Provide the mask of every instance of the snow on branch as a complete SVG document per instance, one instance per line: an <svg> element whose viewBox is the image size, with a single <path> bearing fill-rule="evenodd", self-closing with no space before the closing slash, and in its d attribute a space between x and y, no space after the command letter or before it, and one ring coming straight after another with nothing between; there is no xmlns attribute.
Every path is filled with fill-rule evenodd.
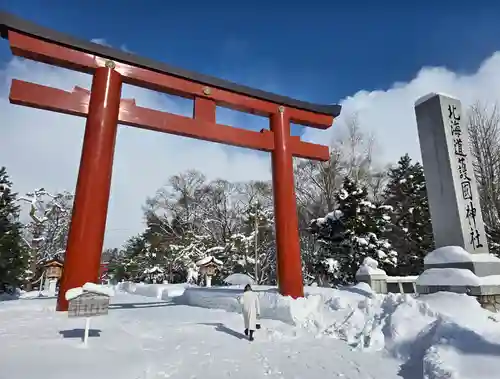
<svg viewBox="0 0 500 379"><path fill-rule="evenodd" d="M41 224L45 223L56 209L62 212L67 212L67 209L60 204L56 199L60 198L61 194L54 195L48 192L44 188L40 188L26 194L26 197L22 196L17 199L17 201L26 202L30 204L30 216L36 223ZM53 199L51 208L46 209L43 204L42 199L45 195ZM40 211L43 214L39 215Z"/></svg>

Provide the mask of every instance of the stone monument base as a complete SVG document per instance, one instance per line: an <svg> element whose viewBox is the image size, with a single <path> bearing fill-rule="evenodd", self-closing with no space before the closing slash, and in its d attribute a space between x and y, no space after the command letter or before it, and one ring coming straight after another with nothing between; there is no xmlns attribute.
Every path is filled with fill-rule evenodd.
<svg viewBox="0 0 500 379"><path fill-rule="evenodd" d="M427 255L424 260L424 270L435 268L447 268L466 269L472 271L477 277L484 277L494 275L500 275L500 258L497 257L491 254L471 254L467 252L462 248L454 246L447 246L435 250L428 254Z"/></svg>
<svg viewBox="0 0 500 379"><path fill-rule="evenodd" d="M419 277L416 283L417 292L420 294L429 294L442 291L467 294L476 297L482 307L494 312L500 312L500 259L494 255L488 254L470 254L460 247L452 246L447 246L435 250L427 255L424 261L425 270Z"/></svg>

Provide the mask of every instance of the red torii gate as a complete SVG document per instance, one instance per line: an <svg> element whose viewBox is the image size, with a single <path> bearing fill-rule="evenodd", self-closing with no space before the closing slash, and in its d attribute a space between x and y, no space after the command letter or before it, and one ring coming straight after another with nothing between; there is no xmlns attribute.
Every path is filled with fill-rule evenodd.
<svg viewBox="0 0 500 379"><path fill-rule="evenodd" d="M72 217L58 299L57 311L67 311L68 304L64 295L68 289L81 286L86 282L98 282L110 189L117 125L121 124L209 141L271 152L276 230L278 281L280 293L294 297L303 297L303 286L292 156L325 161L329 158L329 147L300 141L300 137L290 136L290 122L322 129L329 128L342 109L339 105L317 105L243 86L219 79L178 69L98 44L83 41L31 23L7 13L0 13L0 32L3 38L8 39L14 55L93 75L91 92L77 87L71 92L13 79L10 94L11 103L78 116L87 117ZM137 106L134 100L121 99L122 82L194 100L193 118L186 117ZM216 123L216 105L268 117L271 130L249 131Z"/></svg>

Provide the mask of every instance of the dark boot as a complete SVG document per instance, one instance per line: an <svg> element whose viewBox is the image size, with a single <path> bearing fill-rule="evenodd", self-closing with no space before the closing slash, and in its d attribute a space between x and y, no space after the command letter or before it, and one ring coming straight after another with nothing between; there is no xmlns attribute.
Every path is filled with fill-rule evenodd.
<svg viewBox="0 0 500 379"><path fill-rule="evenodd" d="M244 331L245 336L248 336L249 335L249 331L250 330L246 329Z"/></svg>
<svg viewBox="0 0 500 379"><path fill-rule="evenodd" d="M254 339L253 334L254 336L254 330L250 330L249 333L250 333L249 338L250 341L253 341Z"/></svg>

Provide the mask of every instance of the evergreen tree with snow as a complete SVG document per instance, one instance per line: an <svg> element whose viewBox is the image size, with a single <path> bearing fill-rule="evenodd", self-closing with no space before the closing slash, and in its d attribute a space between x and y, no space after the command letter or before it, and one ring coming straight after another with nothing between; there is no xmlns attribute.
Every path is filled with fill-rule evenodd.
<svg viewBox="0 0 500 379"><path fill-rule="evenodd" d="M16 203L16 194L11 191L12 184L10 181L5 167L1 167L0 170L0 292L20 286L26 278L28 261L28 255L22 237L22 225L18 222L19 212L19 207Z"/></svg>
<svg viewBox="0 0 500 379"><path fill-rule="evenodd" d="M128 239L125 244L120 254L120 258L110 263L109 271L112 276L118 280L123 279L136 282L140 281L143 268L143 254L146 248L146 241L143 235L139 234Z"/></svg>
<svg viewBox="0 0 500 379"><path fill-rule="evenodd" d="M225 249L224 262L225 264L224 269L228 275L235 273L243 273L252 277L257 284L269 280L268 276L273 270L275 262L273 246L275 242L274 235L274 216L272 208L263 204L259 201L254 201L249 204L241 216L240 220L241 226L239 231L233 234L230 238L229 246Z"/></svg>
<svg viewBox="0 0 500 379"><path fill-rule="evenodd" d="M341 244L345 237L345 229L340 211L332 211L324 217L312 220L309 229L315 240L312 244L311 248L302 255L303 263L303 273L309 282L312 280L320 286L326 286L330 283L339 283L343 282L343 274L340 267L343 260L349 253L346 247Z"/></svg>
<svg viewBox="0 0 500 379"><path fill-rule="evenodd" d="M433 236L423 168L419 162L413 163L407 153L398 162L397 166L391 169L388 174L389 181L384 194L384 204L393 208L391 230L386 234L399 253L400 261L398 265L399 275L416 275L421 273L423 269L423 260L426 254L433 249Z"/></svg>
<svg viewBox="0 0 500 379"><path fill-rule="evenodd" d="M349 283L354 281L355 274L365 257L371 257L379 263L379 267L389 272L393 270L397 263L397 253L389 242L383 237L390 225L391 215L391 208L384 205L376 205L368 200L368 192L366 188L361 186L346 176L342 186L336 195L337 209L324 218L314 220L311 224L311 230L317 237L317 256L315 268L321 276L327 275L329 280L336 283Z"/></svg>

